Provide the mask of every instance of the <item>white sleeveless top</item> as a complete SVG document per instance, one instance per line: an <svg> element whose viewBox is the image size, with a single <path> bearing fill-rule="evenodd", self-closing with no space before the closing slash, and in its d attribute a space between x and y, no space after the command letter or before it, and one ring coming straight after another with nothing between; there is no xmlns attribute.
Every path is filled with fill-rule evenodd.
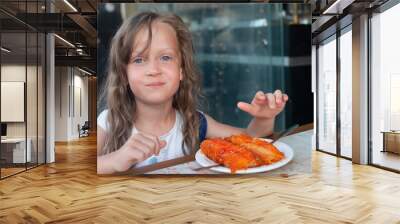
<svg viewBox="0 0 400 224"><path fill-rule="evenodd" d="M182 149L183 135L182 136L183 124L183 119L180 113L176 109L175 112L176 116L175 123L173 128L163 135L158 137L162 140L166 141L166 146L160 150L158 157L154 155L145 160L141 162L136 164L135 167L139 167L156 163L166 160L172 159L184 156ZM97 123L104 131L109 132L107 117L108 110L104 110L97 118ZM132 134L138 133L138 130L133 126ZM186 149L186 144L185 147Z"/></svg>

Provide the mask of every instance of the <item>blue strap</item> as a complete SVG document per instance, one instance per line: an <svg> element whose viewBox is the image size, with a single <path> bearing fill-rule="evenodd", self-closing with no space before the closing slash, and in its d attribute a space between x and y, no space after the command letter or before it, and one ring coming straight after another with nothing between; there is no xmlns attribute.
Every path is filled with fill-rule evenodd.
<svg viewBox="0 0 400 224"><path fill-rule="evenodd" d="M199 140L200 144L203 140L205 140L207 132L207 121L205 116L202 112L198 112L199 116L200 125L199 128Z"/></svg>

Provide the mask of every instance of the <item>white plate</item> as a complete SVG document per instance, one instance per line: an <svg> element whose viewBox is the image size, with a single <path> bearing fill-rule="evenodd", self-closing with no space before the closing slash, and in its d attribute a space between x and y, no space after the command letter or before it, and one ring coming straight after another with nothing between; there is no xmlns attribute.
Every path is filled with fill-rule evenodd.
<svg viewBox="0 0 400 224"><path fill-rule="evenodd" d="M293 159L294 153L292 148L286 144L278 141L273 143L274 146L285 155L285 158L275 163L268 165L239 170L236 171L235 174L247 174L264 172L276 169L281 167L285 165L291 161ZM199 149L196 154L195 157L197 163L204 167L209 166L215 165L218 163L216 163L203 154L201 150ZM230 169L224 166L220 166L216 167L213 167L209 169L211 170L224 173L231 173ZM269 141L271 140L265 139L261 139L260 137L261 140Z"/></svg>

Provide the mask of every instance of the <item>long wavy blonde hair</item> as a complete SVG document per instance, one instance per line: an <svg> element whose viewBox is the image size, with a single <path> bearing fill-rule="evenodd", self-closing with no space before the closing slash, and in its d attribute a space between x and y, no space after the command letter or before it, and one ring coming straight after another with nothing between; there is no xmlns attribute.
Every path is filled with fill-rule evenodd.
<svg viewBox="0 0 400 224"><path fill-rule="evenodd" d="M135 41L136 34L143 29L147 29L149 33L146 49L150 46L152 37L152 24L156 21L162 22L170 25L175 31L178 42L181 59L181 66L183 73L183 79L180 83L178 91L175 94L173 100L173 108L180 112L183 117L183 136L182 149L184 154L192 153L198 146L199 142L199 117L197 111L198 97L200 93L199 73L194 61L194 50L192 41L192 37L188 29L180 17L170 14L160 14L152 12L143 12L133 17L126 19L114 36L112 40L108 64L108 74L107 81L103 95L107 99L108 115L107 119L108 123L107 137L101 153L106 154L115 151L121 147L131 135L132 129L136 114L136 105L135 98L128 84L127 70L127 66L130 61Z"/></svg>

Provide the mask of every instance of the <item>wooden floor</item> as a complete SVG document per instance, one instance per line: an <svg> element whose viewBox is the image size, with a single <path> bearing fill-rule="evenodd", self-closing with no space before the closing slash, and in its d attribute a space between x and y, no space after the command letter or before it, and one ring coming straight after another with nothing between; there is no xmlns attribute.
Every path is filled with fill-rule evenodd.
<svg viewBox="0 0 400 224"><path fill-rule="evenodd" d="M368 166L352 165L350 161L336 158L319 152L313 152L313 173L285 177L281 176L271 177L202 177L198 176L190 177L97 177L96 172L96 139L92 137L67 144L58 144L56 150L56 163L36 168L0 181L0 223L178 223L386 223L400 223L400 175Z"/></svg>
<svg viewBox="0 0 400 224"><path fill-rule="evenodd" d="M5 177L21 172L26 170L25 166L24 168L19 168L19 167L17 168L1 168L1 176L2 178Z"/></svg>
<svg viewBox="0 0 400 224"><path fill-rule="evenodd" d="M19 167L5 167L7 168L2 167L0 171L1 173L1 178L5 178L9 176L14 175L18 173L23 172L28 169L32 169L38 166L36 165L38 164L30 164L28 163L26 168L24 164L20 165L17 166Z"/></svg>
<svg viewBox="0 0 400 224"><path fill-rule="evenodd" d="M373 155L373 160L374 164L375 164L387 167L398 170L400 170L400 154L396 154L391 152L383 152L376 150Z"/></svg>

